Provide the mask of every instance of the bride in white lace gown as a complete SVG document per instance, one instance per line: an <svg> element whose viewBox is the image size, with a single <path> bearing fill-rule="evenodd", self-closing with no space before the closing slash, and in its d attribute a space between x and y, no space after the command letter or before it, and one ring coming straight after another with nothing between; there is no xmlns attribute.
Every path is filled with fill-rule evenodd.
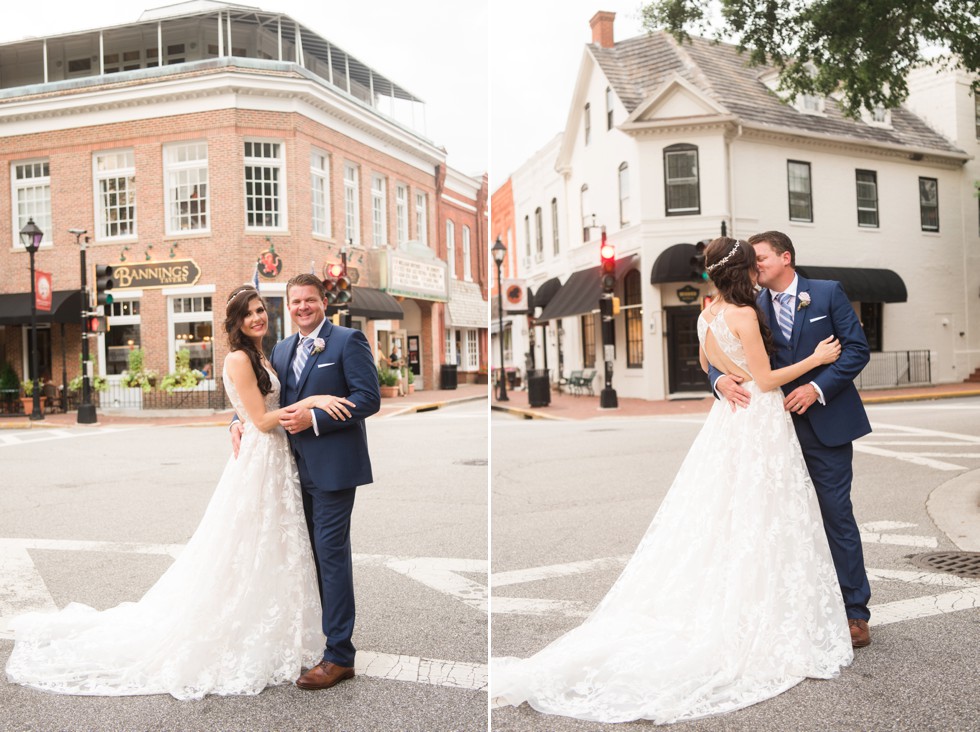
<svg viewBox="0 0 980 732"><path fill-rule="evenodd" d="M230 458L197 530L173 564L142 598L101 612L75 602L56 613L30 613L12 620L16 643L6 668L9 681L52 692L85 695L170 694L179 699L196 699L208 694L257 694L267 686L289 682L320 660L324 643L319 594L296 468L283 429L278 426L279 381L261 354L261 340L269 325L264 305L254 288L238 288L229 299L226 326L233 349L223 369L228 396L245 426L238 459ZM336 411L339 402L333 397L316 397Z"/></svg>
<svg viewBox="0 0 980 732"><path fill-rule="evenodd" d="M847 620L819 509L790 417L784 410L780 386L820 364L834 362L841 351L837 341L824 341L811 358L776 372L770 370L765 341L770 336L754 305L755 255L749 244L728 239L709 244L705 258L722 299L703 312L697 324L705 371L708 359L724 372L742 375L752 396L748 408L733 411L723 399L716 402L650 526L623 572L589 619L528 659L496 658L491 665L491 694L499 705L527 702L537 711L602 722L648 719L664 724L736 710L779 694L806 678L834 678L853 658Z"/></svg>

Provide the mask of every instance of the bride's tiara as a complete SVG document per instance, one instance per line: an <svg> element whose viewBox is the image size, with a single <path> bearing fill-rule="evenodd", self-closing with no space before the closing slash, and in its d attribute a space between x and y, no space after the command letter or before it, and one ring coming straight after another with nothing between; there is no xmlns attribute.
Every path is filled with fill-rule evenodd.
<svg viewBox="0 0 980 732"><path fill-rule="evenodd" d="M226 302L226 305L230 304L238 295L244 292L258 292L252 283L248 282L243 284L240 289L233 292L228 298Z"/></svg>
<svg viewBox="0 0 980 732"><path fill-rule="evenodd" d="M741 241L737 240L728 254L721 260L711 265L706 267L706 271L709 273L727 263L735 254L739 250L741 245Z"/></svg>

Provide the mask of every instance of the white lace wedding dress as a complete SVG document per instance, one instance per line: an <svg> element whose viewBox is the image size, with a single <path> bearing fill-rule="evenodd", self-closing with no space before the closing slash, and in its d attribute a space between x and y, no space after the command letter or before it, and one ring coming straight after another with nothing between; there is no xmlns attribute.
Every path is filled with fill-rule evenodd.
<svg viewBox="0 0 980 732"><path fill-rule="evenodd" d="M265 686L294 681L303 666L313 666L321 659L324 642L315 572L296 469L281 427L265 434L246 421L238 459L230 458L197 530L173 564L142 598L101 612L75 602L56 613L32 613L18 617L11 624L15 632L15 646L6 668L9 681L52 692L85 695L132 695L168 693L179 699L194 699L210 694L258 694ZM264 398L267 410L279 408L279 382L271 372L274 390ZM239 395L225 374L228 396L239 415L245 415Z"/></svg>
<svg viewBox="0 0 980 732"><path fill-rule="evenodd" d="M528 659L502 658L491 663L491 693L497 703L518 705L525 701L538 711L601 722L647 719L666 724L735 710L775 696L806 678L833 678L853 657L844 608L817 501L789 415L783 410L781 390L762 392L754 381L747 384L751 397L750 407L733 412L723 399L716 402L643 539L615 584L587 620ZM702 316L697 325L702 344L709 326L723 352L748 373L744 351L720 315L709 325Z"/></svg>

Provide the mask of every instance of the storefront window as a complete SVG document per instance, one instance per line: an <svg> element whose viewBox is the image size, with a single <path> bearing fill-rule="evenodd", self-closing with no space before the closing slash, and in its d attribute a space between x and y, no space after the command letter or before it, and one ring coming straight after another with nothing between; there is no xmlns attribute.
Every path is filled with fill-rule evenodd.
<svg viewBox="0 0 980 732"><path fill-rule="evenodd" d="M213 334L212 299L210 295L203 296L175 297L170 298L171 312L171 335L172 351L170 355L170 369L174 368L175 354L182 349L190 352L190 367L209 376L213 376Z"/></svg>
<svg viewBox="0 0 980 732"><path fill-rule="evenodd" d="M141 346L140 300L117 300L107 307L109 331L104 335L105 355L103 362L105 366L105 374L114 376L122 374L128 367L129 352Z"/></svg>

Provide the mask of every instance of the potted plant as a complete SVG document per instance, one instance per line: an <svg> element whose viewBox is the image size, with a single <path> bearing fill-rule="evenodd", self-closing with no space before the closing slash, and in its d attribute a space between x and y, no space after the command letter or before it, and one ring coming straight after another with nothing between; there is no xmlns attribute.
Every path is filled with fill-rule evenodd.
<svg viewBox="0 0 980 732"><path fill-rule="evenodd" d="M0 411L8 413L15 413L16 409L16 401L19 397L20 393L20 383L17 375L10 363L5 361L0 364Z"/></svg>
<svg viewBox="0 0 980 732"><path fill-rule="evenodd" d="M121 382L124 387L135 388L139 388L148 393L155 386L157 378L157 374L153 371L144 368L144 353L142 348L135 348L128 353L128 369L123 373Z"/></svg>
<svg viewBox="0 0 980 732"><path fill-rule="evenodd" d="M397 372L385 366L379 366L378 373L380 394L382 398L391 397L395 397L399 394L397 385L398 377Z"/></svg>
<svg viewBox="0 0 980 732"><path fill-rule="evenodd" d="M407 377L407 382L408 388L407 393L410 394L414 393L415 389L414 384L414 375L413 371L409 368L406 369Z"/></svg>
<svg viewBox="0 0 980 732"><path fill-rule="evenodd" d="M159 387L161 391L172 392L176 389L195 389L201 379L197 372L190 368L190 352L186 349L180 349L175 356L175 371L166 375L161 381Z"/></svg>
<svg viewBox="0 0 980 732"><path fill-rule="evenodd" d="M21 382L21 387L25 396L21 399L24 415L32 414L33 408L33 380L25 380ZM40 408L42 413L44 413L46 398L42 393L39 398L40 400Z"/></svg>

